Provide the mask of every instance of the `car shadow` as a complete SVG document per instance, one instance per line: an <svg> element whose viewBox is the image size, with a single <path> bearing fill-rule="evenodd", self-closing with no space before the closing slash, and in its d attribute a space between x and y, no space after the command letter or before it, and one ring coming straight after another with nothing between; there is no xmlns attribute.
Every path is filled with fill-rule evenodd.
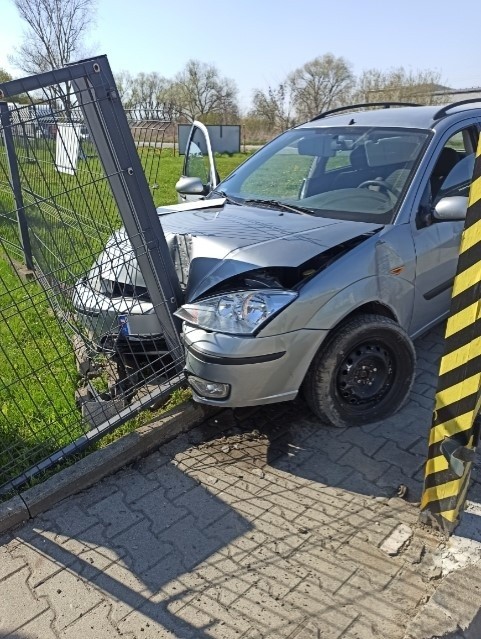
<svg viewBox="0 0 481 639"><path fill-rule="evenodd" d="M440 326L416 342L417 360L416 378L409 399L397 414L378 423L347 428L337 428L321 422L309 409L301 397L294 402L263 407L257 410L243 409L235 411L239 426L245 431L257 429L269 440L266 461L268 465L300 477L368 496L389 498L398 496L413 504L420 503L423 488L424 468L428 451L428 440L431 424L440 358L443 353L444 326ZM481 504L481 462L478 455L473 463L468 501ZM476 519L477 515L466 513L464 519ZM470 525L471 534L476 536L475 527ZM481 538L481 525L477 525Z"/></svg>

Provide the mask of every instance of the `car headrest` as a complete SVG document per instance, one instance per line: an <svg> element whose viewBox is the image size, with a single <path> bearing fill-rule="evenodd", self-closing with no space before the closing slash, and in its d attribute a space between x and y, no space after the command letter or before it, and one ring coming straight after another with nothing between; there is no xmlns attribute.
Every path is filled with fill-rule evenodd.
<svg viewBox="0 0 481 639"><path fill-rule="evenodd" d="M449 147L444 147L442 150L434 168L432 176L435 177L445 177L457 163L459 160L459 156L457 152L453 149Z"/></svg>
<svg viewBox="0 0 481 639"><path fill-rule="evenodd" d="M352 168L358 170L362 170L368 168L365 146L363 145L359 145L352 150L350 156L350 161Z"/></svg>

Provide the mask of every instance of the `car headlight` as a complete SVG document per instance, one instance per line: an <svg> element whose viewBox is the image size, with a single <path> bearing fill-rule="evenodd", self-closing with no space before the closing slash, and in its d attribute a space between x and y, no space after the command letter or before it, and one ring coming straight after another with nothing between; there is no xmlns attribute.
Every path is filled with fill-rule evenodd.
<svg viewBox="0 0 481 639"><path fill-rule="evenodd" d="M297 296L297 292L271 289L263 289L254 291L240 291L218 295L201 300L196 303L184 305L176 311L175 315L190 324L213 331L231 334L252 334L280 311L292 302Z"/></svg>

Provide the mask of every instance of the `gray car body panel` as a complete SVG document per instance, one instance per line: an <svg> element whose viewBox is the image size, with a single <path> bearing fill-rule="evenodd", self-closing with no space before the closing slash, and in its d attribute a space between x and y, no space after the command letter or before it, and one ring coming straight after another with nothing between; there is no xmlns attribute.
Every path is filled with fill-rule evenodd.
<svg viewBox="0 0 481 639"><path fill-rule="evenodd" d="M231 393L227 399L220 401L210 401L193 394L197 400L206 403L228 406L250 406L294 399L305 375L305 360L311 361L323 339L327 336L328 332L303 329L273 336L258 336L254 338L247 338L210 332L186 326L184 330L184 343L186 347L186 371L207 380L221 380L231 386ZM250 358L260 358L274 354L283 354L277 360L244 363ZM212 356L220 357L222 362L218 364L211 360ZM301 352L304 357L298 357Z"/></svg>
<svg viewBox="0 0 481 639"><path fill-rule="evenodd" d="M354 238L381 230L381 225L311 217L289 213L279 213L272 210L224 204L226 205L192 211L182 210L181 205L170 216L164 209L160 218L163 230L181 281L186 284L185 297L186 302L195 300L217 284L233 276L264 267L296 267L329 249ZM124 231L120 229L109 242L105 250L96 263L104 278L145 287L142 276L134 261L133 253Z"/></svg>
<svg viewBox="0 0 481 639"><path fill-rule="evenodd" d="M185 294L187 302L195 300L221 282L231 277L263 267L296 267L329 249L354 238L380 230L382 225L319 218L286 212L282 213L266 209L225 204L222 208L162 216L161 223L176 266L182 261L181 245L187 246L184 256L184 278L187 283Z"/></svg>
<svg viewBox="0 0 481 639"><path fill-rule="evenodd" d="M192 302L212 294L213 289L234 276L261 268L298 267L310 259L356 238L360 242L298 285L298 298L261 328L255 336L226 335L185 325L183 330L186 349L186 371L204 379L231 384L231 394L224 400L197 399L205 403L233 406L267 403L295 397L313 357L331 331L348 315L361 308L384 308L384 313L393 317L413 339L444 318L449 310L450 282L455 272L462 221L442 221L419 229L416 220L422 197L441 148L454 133L471 125L479 127L481 110L466 105L437 121L432 119L440 107L431 107L410 107L351 113L327 117L301 126L307 128L347 126L353 121L359 126L420 128L430 132L429 140L393 222L387 225L329 219L246 205L238 206L214 199L158 208L159 216L177 272L185 290L185 302ZM141 275L133 261L127 238L119 231L95 265L99 272L107 265L103 273L120 281L143 286ZM249 362L250 358L280 354L278 360Z"/></svg>

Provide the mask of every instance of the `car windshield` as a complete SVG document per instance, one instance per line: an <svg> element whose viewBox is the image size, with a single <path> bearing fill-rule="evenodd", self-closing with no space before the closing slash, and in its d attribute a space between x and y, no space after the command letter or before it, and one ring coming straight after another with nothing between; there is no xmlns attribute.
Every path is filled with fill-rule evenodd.
<svg viewBox="0 0 481 639"><path fill-rule="evenodd" d="M263 148L235 171L219 185L218 190L238 201L260 206L288 205L302 213L310 213L317 216L385 224L391 222L397 210L430 134L425 130L398 128L358 127L343 127L301 128L288 131Z"/></svg>

